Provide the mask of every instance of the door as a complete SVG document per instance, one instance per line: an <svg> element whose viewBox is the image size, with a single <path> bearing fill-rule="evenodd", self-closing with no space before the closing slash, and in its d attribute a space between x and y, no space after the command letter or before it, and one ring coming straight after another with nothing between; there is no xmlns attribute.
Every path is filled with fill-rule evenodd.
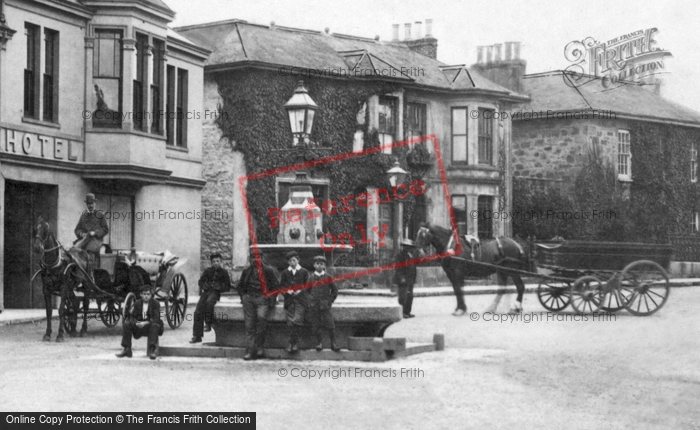
<svg viewBox="0 0 700 430"><path fill-rule="evenodd" d="M38 276L30 286L31 276L39 269L39 258L32 253L32 239L33 227L40 214L50 222L55 234L57 215L57 186L10 181L5 180L5 199L4 254L4 276L3 283L5 308L43 308L44 304L41 280Z"/></svg>

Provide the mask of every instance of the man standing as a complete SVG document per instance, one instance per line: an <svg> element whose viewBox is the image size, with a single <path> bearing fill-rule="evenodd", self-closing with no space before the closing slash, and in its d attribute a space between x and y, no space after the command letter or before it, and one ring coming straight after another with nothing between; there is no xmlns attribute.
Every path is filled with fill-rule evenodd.
<svg viewBox="0 0 700 430"><path fill-rule="evenodd" d="M309 272L299 265L299 254L295 251L290 251L285 256L290 266L281 273L280 287L285 291L284 298L284 306L287 324L289 329L290 338L287 352L292 353L298 352L298 341L299 333L304 324L305 320L306 309L308 305L308 290L298 289L294 291L290 291L291 288L307 283L309 278Z"/></svg>
<svg viewBox="0 0 700 430"><path fill-rule="evenodd" d="M416 265L406 265L395 270L395 282L398 286L398 297L399 303L403 308L403 318L409 318L415 317L411 312L413 297L413 290L416 279L417 273ZM405 262L416 258L414 243L409 239L403 239L401 242L401 251L397 258L397 263Z"/></svg>
<svg viewBox="0 0 700 430"><path fill-rule="evenodd" d="M275 307L277 296L263 297L262 284L260 277L260 272L255 260L254 250L251 249L249 255L249 266L244 269L237 285L238 292L243 308L247 341L247 350L243 360L253 360L264 356L264 347L267 319L269 314ZM278 282L276 274L273 268L265 264L262 252L259 252L265 279L265 288L269 294L278 289Z"/></svg>
<svg viewBox="0 0 700 430"><path fill-rule="evenodd" d="M79 221L75 229L75 234L79 240L75 243L75 247L86 250L88 257L87 273L91 276L95 268L99 268L99 255L103 237L109 233L109 229L103 212L95 210L96 204L96 199L94 194L88 193L85 199L87 210L82 213Z"/></svg>
<svg viewBox="0 0 700 430"><path fill-rule="evenodd" d="M122 352L115 355L119 358L127 357L132 358L132 337L138 339L144 335L148 335L147 348L147 353L149 358L153 360L157 357L158 338L163 332L163 323L160 317L160 305L158 301L152 297L151 288L149 285L145 285L140 288L140 293L141 299L136 300L134 305L133 312L127 314L123 322L123 333L121 345L124 348Z"/></svg>
<svg viewBox="0 0 700 430"><path fill-rule="evenodd" d="M213 318L213 313L216 302L220 299L221 293L229 290L231 283L228 271L221 267L222 261L222 256L218 253L211 253L210 258L211 266L204 271L199 281L200 293L200 297L195 309L193 329L193 336L190 343L197 343L202 341L203 333L211 331L211 326ZM205 330L204 326L205 321L207 326Z"/></svg>

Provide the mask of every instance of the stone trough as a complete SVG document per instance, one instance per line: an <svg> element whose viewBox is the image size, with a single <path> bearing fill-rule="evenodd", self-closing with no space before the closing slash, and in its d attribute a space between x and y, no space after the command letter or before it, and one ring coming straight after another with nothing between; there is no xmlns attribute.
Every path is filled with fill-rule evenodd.
<svg viewBox="0 0 700 430"><path fill-rule="evenodd" d="M335 320L337 342L342 351L336 353L330 350L330 341L326 332L323 336L324 351L319 352L314 349L316 342L311 333L310 326L306 325L300 333L298 353L290 354L286 351L289 339L283 306L280 302L269 316L265 348L265 358L275 358L301 360L339 360L362 361L382 361L414 354L444 349L444 338L440 335L435 335L434 343L421 344L406 342L406 338L384 338L384 332L392 324L402 319L402 307L393 304L340 302L333 305L332 310ZM182 347L160 346L160 356L220 357L225 358L241 358L245 355L246 342L243 312L241 303L219 303L215 308L216 319L213 324L215 335L215 343Z"/></svg>

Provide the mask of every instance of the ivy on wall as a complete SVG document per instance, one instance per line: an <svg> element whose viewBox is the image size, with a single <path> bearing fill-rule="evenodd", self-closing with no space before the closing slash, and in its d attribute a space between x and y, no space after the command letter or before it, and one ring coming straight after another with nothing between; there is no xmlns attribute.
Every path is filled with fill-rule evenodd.
<svg viewBox="0 0 700 430"><path fill-rule="evenodd" d="M690 181L690 151L692 142L700 142L700 131L693 129L661 124L634 122L630 126L632 165L632 183L621 183L617 178L615 160L605 160L593 149L588 155L588 162L575 179L573 195L565 195L557 189L534 190L528 187L525 181L514 180L514 211L522 213L513 219L514 233L522 237L533 236L539 239L549 239L557 236L572 240L622 241L656 243L669 243L669 236L690 234L691 217L694 211L700 211L700 185ZM589 213L589 219L537 218L531 214L545 214L549 211L577 214ZM614 217L602 216L595 219L590 217L595 209L599 213L606 211L614 213Z"/></svg>
<svg viewBox="0 0 700 430"><path fill-rule="evenodd" d="M224 137L235 143L235 149L243 153L247 175L294 164L289 151L281 151L291 147L292 137L287 113L283 107L295 91L298 78L289 76L280 76L274 72L249 69L218 74L215 78L222 101L222 115L218 116L217 123ZM368 129L370 109L366 109L364 125L357 126L357 114L371 96L395 92L398 88L396 84L379 81L358 81L305 78L305 85L319 109L315 117L310 140L318 143L324 156L351 152L355 132L360 128L364 133L366 148L379 146L378 132ZM405 167L408 148L395 148L392 155L379 153L335 162L331 165L321 165L308 169L311 177L327 177L330 181L329 194L331 199L357 194L367 187L385 188L389 186L386 172L397 158ZM264 178L248 181L246 192L259 243L275 243L278 229L270 226L268 209L276 207L275 176L268 176ZM366 222L361 216L363 212L359 209L354 211L340 212L331 216L324 216L324 230L336 234L344 232L360 232L354 228L359 221ZM412 194L404 201L404 223L408 221L414 202ZM408 184L422 173L409 166Z"/></svg>

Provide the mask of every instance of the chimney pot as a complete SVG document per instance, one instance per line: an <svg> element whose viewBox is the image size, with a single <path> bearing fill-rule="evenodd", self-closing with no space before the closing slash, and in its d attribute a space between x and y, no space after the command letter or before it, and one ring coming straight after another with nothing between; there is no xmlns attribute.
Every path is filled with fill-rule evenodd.
<svg viewBox="0 0 700 430"><path fill-rule="evenodd" d="M417 39L421 39L422 37L422 22L420 21L416 21L415 23L415 27L414 38Z"/></svg>
<svg viewBox="0 0 700 430"><path fill-rule="evenodd" d="M392 27L392 41L398 41L399 39L399 29L400 25L398 24L393 24Z"/></svg>
<svg viewBox="0 0 700 430"><path fill-rule="evenodd" d="M405 23L405 40L411 40L411 23Z"/></svg>
<svg viewBox="0 0 700 430"><path fill-rule="evenodd" d="M501 56L501 52L502 44L499 43L494 45L495 57L494 61L500 62L502 58Z"/></svg>
<svg viewBox="0 0 700 430"><path fill-rule="evenodd" d="M491 63L492 62L493 46L487 46L486 49L487 55L486 53L487 61L486 59L487 64Z"/></svg>
<svg viewBox="0 0 700 430"><path fill-rule="evenodd" d="M513 55L513 59L516 60L520 59L521 43L522 42L513 42L513 49L514 53Z"/></svg>
<svg viewBox="0 0 700 430"><path fill-rule="evenodd" d="M426 19L425 22L425 37L431 37L432 35L432 26L433 20L431 19Z"/></svg>
<svg viewBox="0 0 700 430"><path fill-rule="evenodd" d="M512 48L513 42L505 42L505 60L508 61L512 59Z"/></svg>
<svg viewBox="0 0 700 430"><path fill-rule="evenodd" d="M484 62L484 46L477 46L477 64L483 64Z"/></svg>

